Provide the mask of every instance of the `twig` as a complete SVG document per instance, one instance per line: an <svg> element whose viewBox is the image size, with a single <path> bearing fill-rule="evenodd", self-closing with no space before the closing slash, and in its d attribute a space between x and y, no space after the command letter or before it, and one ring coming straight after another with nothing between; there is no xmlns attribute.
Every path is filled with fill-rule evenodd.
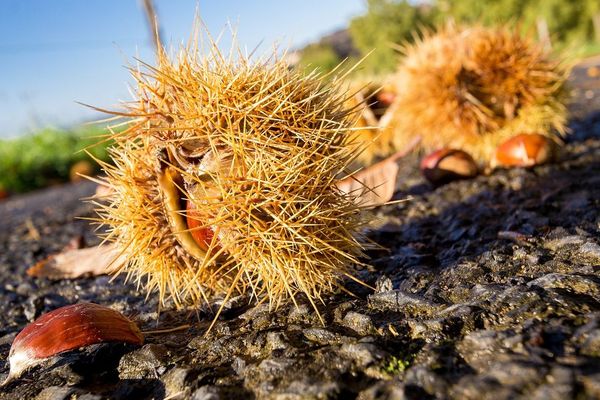
<svg viewBox="0 0 600 400"><path fill-rule="evenodd" d="M175 332L187 329L188 329L192 326L189 324L185 324L180 326L172 328L156 330L145 331L141 332L145 335L163 334Z"/></svg>
<svg viewBox="0 0 600 400"><path fill-rule="evenodd" d="M142 2L151 34L152 40L156 50L159 50L162 42L162 37L161 32L159 28L158 21L158 17L155 10L154 5L152 0L142 0Z"/></svg>

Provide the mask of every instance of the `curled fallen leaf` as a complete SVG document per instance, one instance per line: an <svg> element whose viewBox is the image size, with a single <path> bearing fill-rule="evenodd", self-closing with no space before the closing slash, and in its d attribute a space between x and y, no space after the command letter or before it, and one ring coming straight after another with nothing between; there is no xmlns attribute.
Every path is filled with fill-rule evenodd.
<svg viewBox="0 0 600 400"><path fill-rule="evenodd" d="M43 315L25 327L14 339L9 354L10 373L3 385L21 376L28 369L39 364L48 359L64 352L99 343L114 342L120 342L141 345L144 340L143 335L135 323L117 311L107 307L91 303L80 303L59 308Z"/></svg>
<svg viewBox="0 0 600 400"><path fill-rule="evenodd" d="M412 151L420 141L420 137L417 137L404 149L381 161L357 172L337 182L337 187L343 192L351 195L357 204L364 207L372 207L382 205L390 201L395 192L397 175L399 169L397 161Z"/></svg>
<svg viewBox="0 0 600 400"><path fill-rule="evenodd" d="M29 276L56 280L63 279L71 279L86 276L96 276L109 273L118 269L126 262L126 258L112 245L102 245L93 247L80 249L66 249L59 253L54 254L39 262L26 271Z"/></svg>

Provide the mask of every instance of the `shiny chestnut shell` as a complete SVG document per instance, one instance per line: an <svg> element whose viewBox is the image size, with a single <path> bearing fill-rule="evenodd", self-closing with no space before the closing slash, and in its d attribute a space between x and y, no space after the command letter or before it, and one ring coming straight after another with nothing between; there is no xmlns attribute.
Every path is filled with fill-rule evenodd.
<svg viewBox="0 0 600 400"><path fill-rule="evenodd" d="M436 185L440 185L455 180L462 179L466 179L474 177L478 174L478 168L476 163L472 157L467 153L461 150L455 149L443 148L428 155L421 160L420 167L422 173L427 180Z"/></svg>
<svg viewBox="0 0 600 400"><path fill-rule="evenodd" d="M142 345L144 338L136 324L117 311L107 307L92 303L80 303L59 308L43 315L25 327L16 337L11 347L10 356L24 348L32 358L43 358L50 357L63 352L102 342L121 342Z"/></svg>
<svg viewBox="0 0 600 400"><path fill-rule="evenodd" d="M494 154L492 162L492 167L530 167L551 161L556 156L556 143L544 135L538 134L519 134L507 140L498 146Z"/></svg>

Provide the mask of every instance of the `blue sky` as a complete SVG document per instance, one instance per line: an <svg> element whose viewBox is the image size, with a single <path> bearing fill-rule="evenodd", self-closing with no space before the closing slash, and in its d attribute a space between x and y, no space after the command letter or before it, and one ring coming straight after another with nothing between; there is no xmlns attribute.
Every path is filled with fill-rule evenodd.
<svg viewBox="0 0 600 400"><path fill-rule="evenodd" d="M130 80L124 65L136 55L152 63L153 55L144 14L138 0L2 0L0 4L0 138L12 137L47 126L68 126L97 116L93 112L75 103L75 101L111 108L121 100L130 100L127 84ZM274 41L286 47L300 46L346 25L349 19L364 12L366 6L364 0L212 0L199 2L201 16L211 32L219 34L230 20L238 26L238 38L241 45L252 49L263 41L262 49L267 50ZM167 42L180 43L188 38L198 0L154 0L163 34Z"/></svg>

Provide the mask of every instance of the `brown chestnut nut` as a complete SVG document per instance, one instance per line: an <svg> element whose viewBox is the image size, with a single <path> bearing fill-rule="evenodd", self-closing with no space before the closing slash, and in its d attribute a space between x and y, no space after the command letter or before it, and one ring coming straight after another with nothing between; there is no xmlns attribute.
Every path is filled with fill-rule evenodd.
<svg viewBox="0 0 600 400"><path fill-rule="evenodd" d="M29 368L39 364L45 360L61 353L94 344L108 342L120 342L141 345L144 339L142 334L136 324L117 311L107 307L91 303L80 303L59 308L43 315L28 325L17 335L12 344L9 354L10 373L3 385L18 377Z"/></svg>
<svg viewBox="0 0 600 400"><path fill-rule="evenodd" d="M87 176L92 176L94 173L94 167L90 161L86 160L80 160L75 163L70 167L69 174L69 178L71 182L78 182L82 180Z"/></svg>
<svg viewBox="0 0 600 400"><path fill-rule="evenodd" d="M388 107L394 102L396 95L394 92L388 91L380 91L376 96L377 101L384 107Z"/></svg>
<svg viewBox="0 0 600 400"><path fill-rule="evenodd" d="M467 179L475 177L479 171L476 163L470 155L462 150L443 148L428 155L421 160L420 167L422 173L427 180L436 185L440 185L454 180L463 179Z"/></svg>
<svg viewBox="0 0 600 400"><path fill-rule="evenodd" d="M209 227L205 227L202 221L199 219L195 204L191 201L188 200L186 203L186 213L187 225L192 236L194 240L203 251L208 251L211 243L214 237L214 230Z"/></svg>
<svg viewBox="0 0 600 400"><path fill-rule="evenodd" d="M519 134L507 140L498 146L493 157L491 164L492 168L501 167L530 167L551 161L555 157L556 151L556 143L547 137L539 134Z"/></svg>

